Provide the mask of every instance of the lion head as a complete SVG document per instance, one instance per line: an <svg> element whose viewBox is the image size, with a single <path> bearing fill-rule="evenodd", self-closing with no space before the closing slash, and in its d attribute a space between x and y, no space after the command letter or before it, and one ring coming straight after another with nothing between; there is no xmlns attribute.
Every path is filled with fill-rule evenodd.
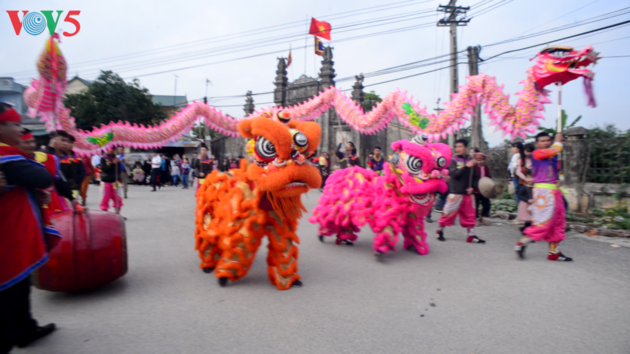
<svg viewBox="0 0 630 354"><path fill-rule="evenodd" d="M434 192L446 192L448 187L443 177L448 175L448 167L451 161L452 151L448 145L440 143L428 144L423 139L415 138L410 141L402 140L394 142L391 146L394 151L398 152L400 158L390 167L393 173L397 175L400 186L400 192L407 194L410 201L422 205L427 205L434 201Z"/></svg>
<svg viewBox="0 0 630 354"><path fill-rule="evenodd" d="M270 194L274 197L295 197L307 192L311 188L319 188L322 182L321 176L317 168L308 161L307 156L311 155L318 147L321 137L321 128L316 122L300 122L291 120L287 111L281 111L273 118L256 118L238 123L238 129L241 135L251 140L253 154L255 161L247 169L248 178L255 182L257 192Z"/></svg>

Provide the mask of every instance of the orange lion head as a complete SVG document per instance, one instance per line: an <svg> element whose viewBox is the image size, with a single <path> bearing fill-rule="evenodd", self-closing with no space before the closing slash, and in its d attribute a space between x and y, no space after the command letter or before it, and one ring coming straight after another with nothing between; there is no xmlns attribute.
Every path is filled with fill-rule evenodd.
<svg viewBox="0 0 630 354"><path fill-rule="evenodd" d="M320 143L321 135L321 128L316 122L300 122L291 120L287 111L281 111L274 119L264 118L257 118L241 121L238 125L238 129L242 136L253 140L253 154L256 162L247 168L247 175L249 179L255 182L257 192L271 194L275 197L283 198L288 197L298 197L312 188L319 188L322 182L321 176L317 168L310 163L307 158L314 153Z"/></svg>

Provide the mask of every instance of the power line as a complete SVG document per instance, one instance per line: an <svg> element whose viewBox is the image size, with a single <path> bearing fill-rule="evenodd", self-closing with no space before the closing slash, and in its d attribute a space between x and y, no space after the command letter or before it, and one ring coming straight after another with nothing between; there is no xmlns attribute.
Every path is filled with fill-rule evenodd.
<svg viewBox="0 0 630 354"><path fill-rule="evenodd" d="M547 24L555 22L557 20L567 16L576 12L595 3L599 1L600 0L595 0L587 4L565 14L555 18L542 24L525 31L518 34L516 35L518 36L530 32Z"/></svg>
<svg viewBox="0 0 630 354"><path fill-rule="evenodd" d="M335 41L336 43L345 41L365 38L395 33L425 27L430 25L430 23L425 23L423 24L383 31L339 39ZM201 66L227 62L234 60L246 59L263 55L282 53L286 52L286 49L247 56L239 58L224 60L216 62L190 66L182 68L164 71L160 71L156 73L149 73L152 75L161 73L187 69ZM146 61L138 64L128 64L131 65L136 65L124 69L118 68L112 68L118 72L131 71L141 67L142 69L155 66L163 66L158 62L157 64L149 65ZM220 55L232 53L262 47L269 47L269 44L258 42L259 45L242 48L222 53ZM196 59L200 59L204 57L210 57L215 55L213 54L207 54L203 55L198 55ZM385 25L403 22L399 20L398 20L382 24ZM149 74L143 74L139 75L134 75L129 77L139 77L146 76ZM296 37L300 37L304 34L283 38L279 38L284 39ZM358 28L339 32L345 32L365 28ZM178 62L182 60L170 59L171 62ZM271 43L275 44L290 43L285 41L283 42ZM191 59L189 55L185 55L185 59ZM371 28L380 25L373 25L368 28ZM296 50L301 50L304 48L296 48ZM17 80L26 79L21 77ZM271 39L270 41L277 40L279 39Z"/></svg>
<svg viewBox="0 0 630 354"><path fill-rule="evenodd" d="M624 8L607 13L588 18L577 22L565 25L560 26L530 34L531 35L521 36L515 37L490 44L484 46L489 47L501 44L509 43L515 41L536 37L541 35L548 34L565 30L581 26L588 24L605 20L624 15L630 13L630 7Z"/></svg>
<svg viewBox="0 0 630 354"><path fill-rule="evenodd" d="M590 33L594 33L606 30L620 26L627 25L630 21L625 21L620 23L588 31L565 37L530 46L504 52L488 58L482 61L487 62L492 59L509 53L523 50L567 39L585 36ZM426 64L428 61L451 55L449 54L444 54L437 57L425 59L415 62L396 66L391 68L399 68L401 70L391 71L387 69L383 69L370 73L364 74L364 76L369 75L372 77L382 75L413 69L424 66L431 66L448 60L439 61ZM437 72L452 67L448 66L413 75L391 80L384 81L377 84L386 83L425 74L426 73ZM246 96L244 95L236 95L232 96L222 96L219 98L241 98ZM276 91L270 91L268 92L251 94L254 95L272 94ZM420 63L425 63L424 65L416 66L411 66L411 64L417 64ZM338 81L343 81L341 80L351 79L351 77L337 80ZM364 86L364 87L373 86L374 84ZM461 51L457 53L462 53L465 51Z"/></svg>
<svg viewBox="0 0 630 354"><path fill-rule="evenodd" d="M630 20L629 20L592 30L573 35L561 38L554 40L536 44L518 49L511 50L507 51L501 53L490 57L481 61L487 61L496 57L501 56L501 55L524 50L548 44L549 43L560 41L585 35L586 34L598 32L603 30L620 26L624 26L630 24Z"/></svg>
<svg viewBox="0 0 630 354"><path fill-rule="evenodd" d="M241 32L237 34L218 37L169 46L157 49L149 50L102 59L77 63L72 66L80 69L86 66L93 66L103 62L111 61L115 59L134 57L149 55L153 56L158 53L172 51L180 51L184 48L193 46L197 47L200 42L219 42L227 40L232 40L245 37L251 39L250 33L254 32L253 36L271 31L263 31L257 29ZM388 5L383 5L345 12L330 16L323 17L328 20L336 18L336 16L349 13L360 12L364 10L378 8L375 10L356 14L363 15L373 12L380 12L406 6L421 4L429 1L418 2L414 1L406 1L394 3L394 5L404 3L404 5L387 8ZM372 23L379 18L365 20L358 22L342 25L335 27L335 33L340 29ZM295 27L301 27L305 20L289 22L288 24L297 24L286 28L279 28L276 30L282 30ZM409 16L416 14L431 12L432 10L427 9L419 12L413 13L406 12L401 16ZM242 47L250 42L244 43L228 44L228 49L238 46ZM25 73L31 73L34 71L30 70L12 74L17 75ZM281 27L287 24L265 27L263 29L268 28ZM393 15L392 19L396 19L401 14ZM301 32L295 36L300 37L305 34ZM260 41L256 40L252 42L260 44ZM386 16L380 19L387 19ZM348 16L342 17L347 18Z"/></svg>

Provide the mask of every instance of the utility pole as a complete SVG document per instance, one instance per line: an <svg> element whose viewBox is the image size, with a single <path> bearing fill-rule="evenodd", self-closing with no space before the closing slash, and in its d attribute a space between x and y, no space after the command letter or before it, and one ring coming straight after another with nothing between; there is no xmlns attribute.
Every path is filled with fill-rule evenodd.
<svg viewBox="0 0 630 354"><path fill-rule="evenodd" d="M471 146L476 147L482 150L486 150L487 146L483 137L483 134L481 118L481 105L477 104L475 108L475 112L471 120ZM479 65L479 56L480 46L470 47L467 48L468 56L469 76L479 75L478 63Z"/></svg>
<svg viewBox="0 0 630 354"><path fill-rule="evenodd" d="M443 12L448 16L439 20L437 24L438 27L443 27L450 26L450 91L452 93L457 93L458 87L458 74L457 51L457 26L466 26L470 19L466 19L466 13L471 7L466 7L456 6L457 0L450 0L448 5L439 5L437 12ZM454 145L454 134L449 136L449 144L452 148Z"/></svg>
<svg viewBox="0 0 630 354"><path fill-rule="evenodd" d="M205 137L204 135L204 140L207 147L211 154L210 144L211 146L211 139L209 127L204 121L205 128L204 131ZM213 86L211 81L210 80L206 78L206 95L204 98L204 103L207 104L208 100L207 101L208 88L208 84L212 85Z"/></svg>
<svg viewBox="0 0 630 354"><path fill-rule="evenodd" d="M445 108L440 108L440 104L441 98L438 98L436 103L437 107L434 109L436 112L436 116L439 116L441 111L445 110L443 109ZM448 142L444 140L446 139L440 138L439 142L442 143L446 143Z"/></svg>
<svg viewBox="0 0 630 354"><path fill-rule="evenodd" d="M209 128L205 121L203 121L204 127L204 142L211 155L212 155L212 153L210 148L211 142L211 138ZM207 78L206 81L206 95L204 98L204 104L208 104L207 91L207 87L208 83L212 84L211 83Z"/></svg>
<svg viewBox="0 0 630 354"><path fill-rule="evenodd" d="M174 90L174 97L173 112L174 114L176 107L176 101L177 83L178 75L174 74L175 79Z"/></svg>

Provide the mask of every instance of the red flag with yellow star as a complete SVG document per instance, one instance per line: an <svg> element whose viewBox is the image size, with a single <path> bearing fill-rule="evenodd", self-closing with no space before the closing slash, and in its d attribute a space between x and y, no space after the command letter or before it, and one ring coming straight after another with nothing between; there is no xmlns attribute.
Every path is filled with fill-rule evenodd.
<svg viewBox="0 0 630 354"><path fill-rule="evenodd" d="M330 23L323 21L319 21L313 18L312 19L309 34L329 40L331 40L330 31L331 33L331 27Z"/></svg>

